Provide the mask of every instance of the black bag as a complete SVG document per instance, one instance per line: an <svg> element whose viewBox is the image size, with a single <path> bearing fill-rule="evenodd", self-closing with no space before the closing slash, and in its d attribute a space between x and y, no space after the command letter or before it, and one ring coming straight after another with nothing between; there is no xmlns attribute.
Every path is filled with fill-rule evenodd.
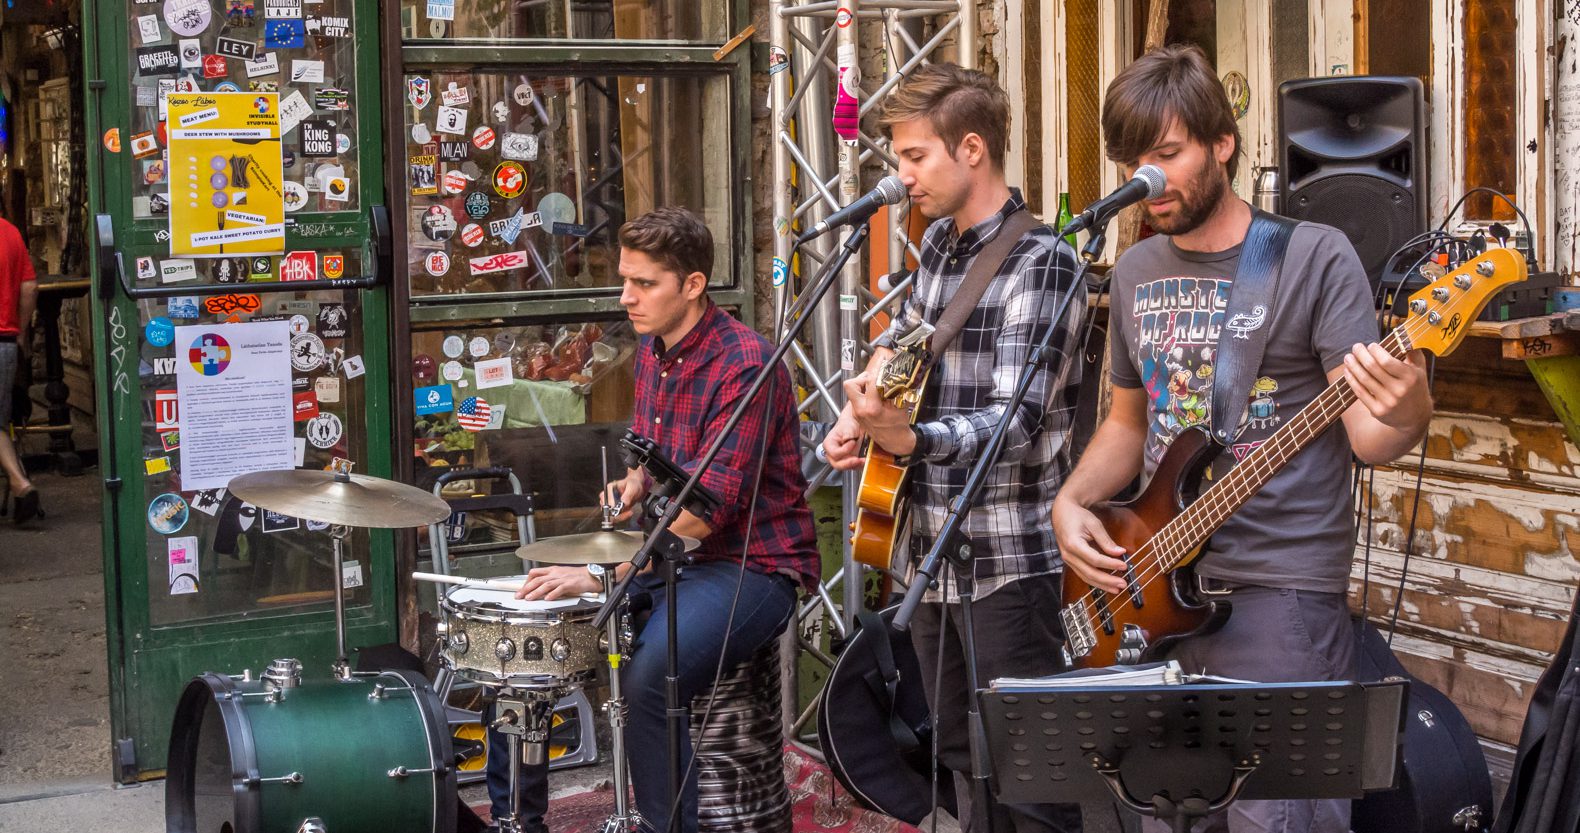
<svg viewBox="0 0 1580 833"><path fill-rule="evenodd" d="M1357 618L1357 681L1371 682L1395 676L1409 679L1409 700L1403 748L1403 762L1397 790L1372 793L1352 804L1352 833L1464 833L1485 830L1492 817L1492 786L1484 754L1476 734L1456 706L1442 693L1409 674L1391 651L1383 635L1368 622Z"/></svg>
<svg viewBox="0 0 1580 833"><path fill-rule="evenodd" d="M856 631L835 663L821 696L818 720L819 741L830 770L850 794L865 807L916 826L932 809L932 726L919 668L908 634L895 631L890 625L899 605L874 613L864 610L858 617ZM937 790L939 805L953 815L956 809L952 772L939 764Z"/></svg>

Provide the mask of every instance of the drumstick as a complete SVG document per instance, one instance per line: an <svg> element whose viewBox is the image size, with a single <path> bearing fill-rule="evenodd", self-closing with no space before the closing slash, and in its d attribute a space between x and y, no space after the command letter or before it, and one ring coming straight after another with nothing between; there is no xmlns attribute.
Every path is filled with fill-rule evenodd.
<svg viewBox="0 0 1580 833"><path fill-rule="evenodd" d="M522 589L525 585L520 583L490 580L479 580L456 576L415 571L411 575L413 579L431 582L453 584L465 587L511 592L516 592Z"/></svg>

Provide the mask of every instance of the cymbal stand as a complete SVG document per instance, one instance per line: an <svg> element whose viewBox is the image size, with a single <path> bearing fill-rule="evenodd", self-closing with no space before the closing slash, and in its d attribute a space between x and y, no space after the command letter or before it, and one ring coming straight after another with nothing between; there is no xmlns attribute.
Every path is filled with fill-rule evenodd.
<svg viewBox="0 0 1580 833"><path fill-rule="evenodd" d="M613 759L614 813L607 818L602 827L602 833L634 833L640 829L641 819L635 808L630 806L628 795L629 780L628 765L625 752L624 731L627 715L620 682L620 666L623 660L624 636L621 632L622 616L608 618L605 624L605 637L607 641L607 657L610 669L610 697L602 706L611 726L611 752ZM612 571L597 564L588 568L600 575L606 596L612 591L614 581ZM606 517L610 512L610 507L605 506Z"/></svg>
<svg viewBox="0 0 1580 833"><path fill-rule="evenodd" d="M347 655L346 640L343 555L344 540L350 529L342 526L334 526L332 532L334 605L336 642L336 659L333 665L334 676L341 681L350 681L353 677Z"/></svg>
<svg viewBox="0 0 1580 833"><path fill-rule="evenodd" d="M509 765L509 812L504 818L496 819L500 833L521 833L519 812L520 802L519 774L522 764L539 765L545 761L553 707L561 692L547 689L516 689L507 685L500 689L496 705L496 718L491 726L507 737Z"/></svg>

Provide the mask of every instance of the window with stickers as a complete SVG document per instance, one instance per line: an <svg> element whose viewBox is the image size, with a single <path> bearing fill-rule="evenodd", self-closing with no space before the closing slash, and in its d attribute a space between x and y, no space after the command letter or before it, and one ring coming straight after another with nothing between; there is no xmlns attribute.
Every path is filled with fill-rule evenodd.
<svg viewBox="0 0 1580 833"><path fill-rule="evenodd" d="M360 210L356 188L350 186L360 178L356 158L357 126L352 109L356 67L352 0L326 0L310 4L300 0L128 0L130 48L134 57L129 94L132 106L127 147L137 163L132 166L132 208L137 219L168 215L172 197L168 156L167 95L176 92L252 92L277 94L284 148L282 184L287 214ZM214 190L235 192L247 181L245 169L228 165L216 169Z"/></svg>
<svg viewBox="0 0 1580 833"><path fill-rule="evenodd" d="M732 311L749 307L748 244L749 46L714 58L747 14L738 0L604 0L600 2L517 3L506 0L402 0L398 25L402 46L398 108L392 106L392 152L403 152L404 181L392 180L408 307L409 400L401 430L410 440L411 481L430 489L441 473L461 468L508 467L534 497L534 525L540 537L596 529L596 497L606 459L613 477L623 470L618 441L629 424L634 398L633 359L641 345L620 304L618 228L626 221L659 206L683 206L701 215L716 239L710 295ZM508 514L475 513L454 519L446 539L453 557L516 539L517 527ZM509 489L506 481L466 478L450 486L456 496ZM503 560L492 572L519 568Z"/></svg>

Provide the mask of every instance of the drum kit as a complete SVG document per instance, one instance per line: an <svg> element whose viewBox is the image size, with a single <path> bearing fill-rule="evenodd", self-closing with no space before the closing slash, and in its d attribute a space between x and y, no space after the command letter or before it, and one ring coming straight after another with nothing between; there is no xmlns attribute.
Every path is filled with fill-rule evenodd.
<svg viewBox="0 0 1580 833"><path fill-rule="evenodd" d="M260 676L206 673L189 682L178 703L172 735L167 783L167 828L174 833L264 832L313 833L358 831L454 833L456 774L443 701L448 682L435 689L420 675L406 671L356 672L346 659L343 587L335 585L336 659L329 679L305 679L297 659L276 659ZM526 575L488 581L414 572L413 578L453 585L440 597L440 677L466 679L494 692L496 718L491 725L510 742L510 814L495 820L503 833L519 832L517 777L520 766L544 761L555 702L569 692L597 683L601 666L608 665L610 696L604 708L612 729L615 808L602 833L632 833L640 822L626 795L629 778L624 746L625 706L618 671L631 642L627 616L611 616L600 630L593 623L614 582L614 566L631 559L644 542L640 534L613 530L614 508L605 507L601 530L525 544L516 553L528 564L582 566L603 580L603 594L551 601L515 599ZM344 541L350 527L409 528L448 519L451 509L441 498L401 483L353 473L339 460L332 471L295 470L254 473L233 479L228 488L237 497L263 509L333 525L333 575L341 575ZM682 539L688 551L699 542Z"/></svg>

